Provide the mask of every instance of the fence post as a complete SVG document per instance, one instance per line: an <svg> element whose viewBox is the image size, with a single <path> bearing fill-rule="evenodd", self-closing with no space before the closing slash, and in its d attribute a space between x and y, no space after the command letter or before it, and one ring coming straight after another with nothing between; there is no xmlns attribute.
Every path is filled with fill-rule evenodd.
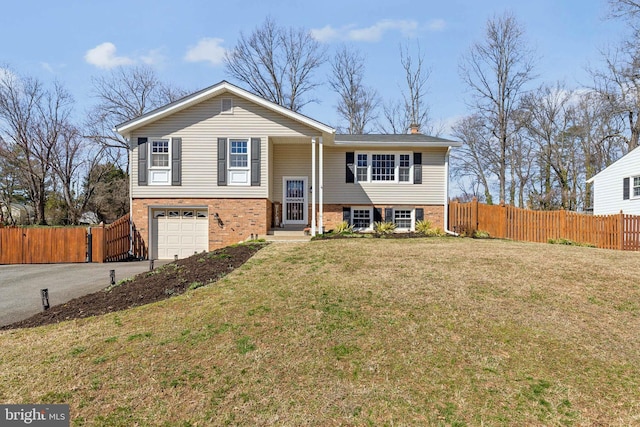
<svg viewBox="0 0 640 427"><path fill-rule="evenodd" d="M619 220L618 219L619 234L618 239L619 237L619 242L618 244L619 250L624 250L624 240L625 234L624 225L624 215L622 210L621 210L618 216Z"/></svg>
<svg viewBox="0 0 640 427"><path fill-rule="evenodd" d="M471 232L473 236L478 229L478 201L476 197L475 196L472 200L471 207L471 216L470 220L471 224L470 224L472 229Z"/></svg>

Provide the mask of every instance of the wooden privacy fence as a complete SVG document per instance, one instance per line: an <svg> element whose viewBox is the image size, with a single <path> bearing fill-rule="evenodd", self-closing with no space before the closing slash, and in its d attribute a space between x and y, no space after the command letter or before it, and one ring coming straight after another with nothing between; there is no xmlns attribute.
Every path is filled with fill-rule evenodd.
<svg viewBox="0 0 640 427"><path fill-rule="evenodd" d="M600 248L636 251L640 250L640 216L620 214L595 216L561 210L557 211L533 211L506 205L487 205L474 201L467 203L449 202L449 228L453 231L467 233L480 230L488 233L492 237L531 242L547 242L551 239L565 239L584 244L590 244Z"/></svg>
<svg viewBox="0 0 640 427"><path fill-rule="evenodd" d="M147 249L134 226L130 226L130 217L125 216L108 225L87 228L83 227L67 227L63 228L53 227L30 228L20 227L6 227L0 228L0 264L70 263L89 262L101 262L122 261L130 258L147 259Z"/></svg>

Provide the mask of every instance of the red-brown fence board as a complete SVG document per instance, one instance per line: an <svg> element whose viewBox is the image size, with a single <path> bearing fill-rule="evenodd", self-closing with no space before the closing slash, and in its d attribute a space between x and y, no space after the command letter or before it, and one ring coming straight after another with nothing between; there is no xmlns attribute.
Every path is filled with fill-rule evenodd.
<svg viewBox="0 0 640 427"><path fill-rule="evenodd" d="M0 227L0 264L74 263L87 262L87 227L69 227L65 228L49 227L34 228L12 227ZM91 227L91 262L108 262L125 260L132 256L139 259L147 259L147 248L136 229L131 224L127 215L106 226Z"/></svg>
<svg viewBox="0 0 640 427"><path fill-rule="evenodd" d="M467 203L450 202L449 207L449 228L458 232L472 232L478 230L485 231L492 237L531 242L547 242L551 239L565 239L580 243L593 245L599 248L640 251L640 216L620 214L595 216L561 210L557 211L535 211L522 209L506 205L486 205L474 201Z"/></svg>

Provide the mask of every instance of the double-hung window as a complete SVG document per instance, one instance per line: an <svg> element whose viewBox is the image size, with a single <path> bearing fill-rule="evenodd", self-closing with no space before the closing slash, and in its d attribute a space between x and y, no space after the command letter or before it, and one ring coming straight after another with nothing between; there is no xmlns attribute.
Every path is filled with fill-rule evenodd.
<svg viewBox="0 0 640 427"><path fill-rule="evenodd" d="M367 154L358 153L357 158L357 167L356 165L357 180L360 182L364 182L368 181L368 158Z"/></svg>
<svg viewBox="0 0 640 427"><path fill-rule="evenodd" d="M357 153L356 158L356 178L358 182L385 183L412 183L412 156L408 153Z"/></svg>
<svg viewBox="0 0 640 427"><path fill-rule="evenodd" d="M393 221L396 225L398 229L405 230L412 230L412 209L393 209Z"/></svg>
<svg viewBox="0 0 640 427"><path fill-rule="evenodd" d="M152 168L156 167L167 168L169 167L169 140L152 140L151 149L151 166Z"/></svg>
<svg viewBox="0 0 640 427"><path fill-rule="evenodd" d="M229 138L229 156L228 165L230 185L250 185L250 164L249 160L250 152L249 138Z"/></svg>
<svg viewBox="0 0 640 427"><path fill-rule="evenodd" d="M171 185L171 139L150 139L148 161L149 181L149 185Z"/></svg>
<svg viewBox="0 0 640 427"><path fill-rule="evenodd" d="M371 229L373 216L372 213L372 208L368 207L364 207L360 208L358 207L352 207L351 218L353 228L360 231L364 230Z"/></svg>
<svg viewBox="0 0 640 427"><path fill-rule="evenodd" d="M640 197L640 176L636 176L632 178L633 180L633 184L632 193L633 197Z"/></svg>

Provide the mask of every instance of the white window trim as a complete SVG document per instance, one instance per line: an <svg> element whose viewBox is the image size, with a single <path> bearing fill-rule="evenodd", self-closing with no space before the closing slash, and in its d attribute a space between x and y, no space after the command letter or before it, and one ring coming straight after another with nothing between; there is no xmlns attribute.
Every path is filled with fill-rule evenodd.
<svg viewBox="0 0 640 427"><path fill-rule="evenodd" d="M399 206L395 206L391 209L393 209L393 221L395 224L396 218L395 219L396 211L410 211L410 219L411 221L410 228L402 228L398 227L397 230L400 231L407 232L416 230L415 229L415 209L412 207Z"/></svg>
<svg viewBox="0 0 640 427"><path fill-rule="evenodd" d="M634 179L636 178L640 179L640 175L630 176L630 199L640 199L640 195L634 195L634 188L637 186L634 186Z"/></svg>
<svg viewBox="0 0 640 427"><path fill-rule="evenodd" d="M233 182L229 179L228 185L233 186L251 186L251 154L252 146L250 137L229 137L227 147L227 172L242 171L246 172L246 182ZM231 156L232 142L234 141L245 141L247 144L247 167L231 167Z"/></svg>
<svg viewBox="0 0 640 427"><path fill-rule="evenodd" d="M413 171L414 167L413 160L413 152L395 151L362 151L360 152L355 152L355 182L358 183L383 184L399 184L403 185L408 184L413 184L414 175ZM383 181L381 180L372 180L372 155L376 154L394 155L394 180ZM409 155L409 181L400 181L400 155ZM367 180L365 181L358 180L358 155L367 155Z"/></svg>
<svg viewBox="0 0 640 427"><path fill-rule="evenodd" d="M163 138L160 137L156 138L149 138L148 151L147 155L148 161L148 171L149 169L148 185L171 185L172 146L172 138ZM153 142L158 142L161 141L168 141L167 149L168 147L168 166L153 166ZM160 182L153 181L152 176L153 176L152 171L167 171L168 180Z"/></svg>
<svg viewBox="0 0 640 427"><path fill-rule="evenodd" d="M374 220L373 207L371 206L352 206L351 209L350 216L351 220L351 224L349 225L354 225L354 210L368 210L369 212L370 223L369 227L365 228L360 227L356 228L354 226L354 231L371 231L373 230Z"/></svg>

